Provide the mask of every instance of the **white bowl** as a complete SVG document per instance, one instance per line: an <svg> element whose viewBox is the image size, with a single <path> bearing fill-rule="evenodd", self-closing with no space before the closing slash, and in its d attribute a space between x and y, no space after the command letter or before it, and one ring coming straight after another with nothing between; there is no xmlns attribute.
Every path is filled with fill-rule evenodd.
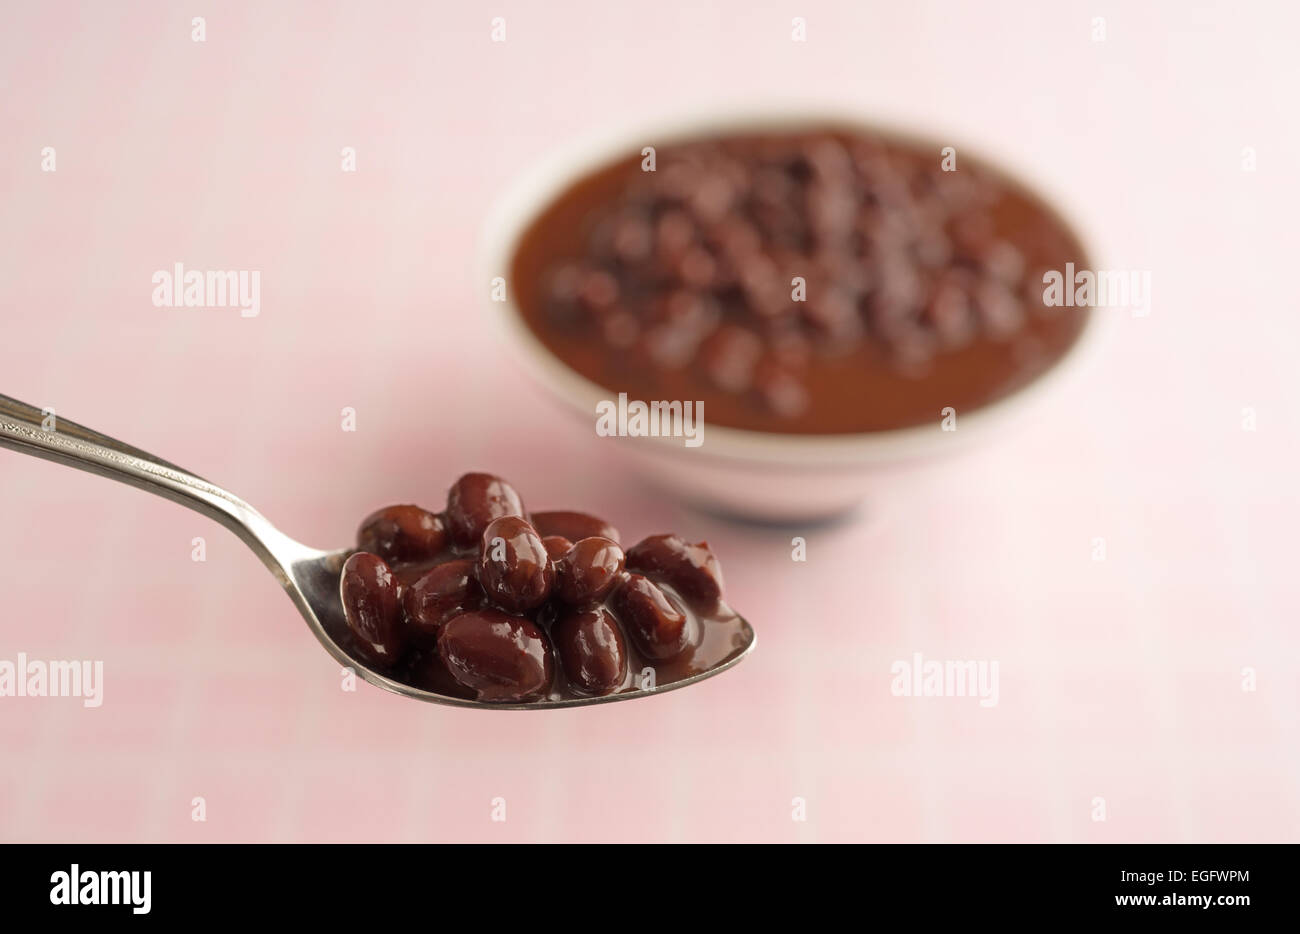
<svg viewBox="0 0 1300 934"><path fill-rule="evenodd" d="M577 373L545 347L522 318L508 286L506 301L488 301L492 314L524 366L563 405L591 425L595 442L615 444L632 466L657 485L704 509L753 519L777 522L828 519L853 508L886 479L890 468L955 452L982 442L1045 401L1069 373L1075 371L1095 343L1099 316L1094 308L1072 346L1050 368L1023 387L985 406L957 413L957 431L941 431L941 414L936 412L933 424L892 430L830 435L784 434L722 427L705 422L702 445L690 448L674 437L598 437L595 432L598 403L614 398L612 392ZM508 275L521 238L544 209L583 177L650 144L659 148L672 142L731 132L788 131L834 127L883 135L894 139L927 142L925 136L857 114L800 106L777 111L708 113L622 130L575 142L546 157L499 201L486 224L480 271L483 284ZM1023 172L1008 173L960 144L957 150L1015 186L1032 193L1052 212L1051 204L1023 180ZM1083 243L1085 256L1093 256L1075 226L1055 217Z"/></svg>

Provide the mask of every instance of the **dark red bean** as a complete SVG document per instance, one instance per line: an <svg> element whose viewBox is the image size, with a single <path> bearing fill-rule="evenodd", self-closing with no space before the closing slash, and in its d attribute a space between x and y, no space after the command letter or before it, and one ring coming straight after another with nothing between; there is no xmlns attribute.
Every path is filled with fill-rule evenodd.
<svg viewBox="0 0 1300 934"><path fill-rule="evenodd" d="M615 590L611 598L612 607L643 653L656 660L665 660L680 654L688 643L690 636L687 617L655 583L640 574L631 574L624 583Z"/></svg>
<svg viewBox="0 0 1300 934"><path fill-rule="evenodd" d="M398 563L390 564L390 569L398 584L399 598L405 593L406 589L417 581L429 568L429 564L424 562L412 563Z"/></svg>
<svg viewBox="0 0 1300 934"><path fill-rule="evenodd" d="M918 262L923 266L930 269L938 269L944 267L951 261L953 252L951 242L941 229L923 231L914 245L914 249Z"/></svg>
<svg viewBox="0 0 1300 934"><path fill-rule="evenodd" d="M553 579L558 579L560 561L574 544L566 537L553 535L544 537L542 541L550 561Z"/></svg>
<svg viewBox="0 0 1300 934"><path fill-rule="evenodd" d="M700 339L687 328L665 323L656 326L645 333L641 341L641 347L645 355L658 367L665 370L682 369L694 358Z"/></svg>
<svg viewBox="0 0 1300 934"><path fill-rule="evenodd" d="M858 311L856 300L843 289L828 286L806 301L803 311L805 318L816 331L834 344L846 344L856 341L864 331L864 322Z"/></svg>
<svg viewBox="0 0 1300 934"><path fill-rule="evenodd" d="M977 261L994 243L996 236L995 225L992 216L983 212L976 212L961 215L954 220L950 226L949 234L958 254Z"/></svg>
<svg viewBox="0 0 1300 934"><path fill-rule="evenodd" d="M573 544L568 538L558 535L549 535L542 538L543 544L547 552L553 563L559 561L569 550Z"/></svg>
<svg viewBox="0 0 1300 934"><path fill-rule="evenodd" d="M688 205L695 217L705 223L719 220L727 215L736 196L736 191L727 178L719 173L707 175L699 179L689 197Z"/></svg>
<svg viewBox="0 0 1300 934"><path fill-rule="evenodd" d="M747 262L761 251L763 238L760 231L740 217L731 217L711 226L709 230L709 236L726 258L737 267Z"/></svg>
<svg viewBox="0 0 1300 934"><path fill-rule="evenodd" d="M718 269L718 264L707 250L697 247L689 250L679 261L676 268L677 275L683 284L691 288L700 289L708 288L714 283Z"/></svg>
<svg viewBox="0 0 1300 934"><path fill-rule="evenodd" d="M499 477L484 473L468 473L459 478L449 491L446 517L454 542L461 547L477 546L484 530L491 521L502 516L524 516L525 512L519 496L511 486Z"/></svg>
<svg viewBox="0 0 1300 934"><path fill-rule="evenodd" d="M768 359L760 362L754 373L754 386L768 409L779 417L794 418L806 411L810 403L810 397L803 382L774 359Z"/></svg>
<svg viewBox="0 0 1300 934"><path fill-rule="evenodd" d="M701 356L705 371L711 381L723 390L736 393L745 391L751 384L754 369L763 354L763 342L759 335L748 329L735 325L727 325L715 332L705 343L702 349Z"/></svg>
<svg viewBox="0 0 1300 934"><path fill-rule="evenodd" d="M620 540L618 531L603 520L585 513L572 511L546 511L532 514L531 521L538 533L544 537L561 536L573 542L590 537L601 537L610 539L616 542Z"/></svg>
<svg viewBox="0 0 1300 934"><path fill-rule="evenodd" d="M377 555L387 562L408 562L428 560L438 554L447 545L447 536L442 517L414 505L393 505L374 512L363 521L357 533L357 546L359 550Z"/></svg>
<svg viewBox="0 0 1300 934"><path fill-rule="evenodd" d="M589 537L576 542L557 564L555 588L560 598L571 605L581 605L602 599L612 588L623 572L625 558L623 550L616 542L604 537Z"/></svg>
<svg viewBox="0 0 1300 934"><path fill-rule="evenodd" d="M841 182L818 183L808 189L806 208L810 225L815 232L819 245L830 246L844 242L852 232L855 224L857 212L851 181Z"/></svg>
<svg viewBox="0 0 1300 934"><path fill-rule="evenodd" d="M739 283L752 311L761 318L774 318L789 310L792 305L788 280L783 280L775 264L763 254L748 258L736 266Z"/></svg>
<svg viewBox="0 0 1300 934"><path fill-rule="evenodd" d="M531 524L516 516L505 516L493 520L483 531L477 578L489 600L509 612L522 612L537 607L549 596L554 578L551 560L541 538Z"/></svg>
<svg viewBox="0 0 1300 934"><path fill-rule="evenodd" d="M579 285L578 301L588 311L598 314L612 308L618 300L619 294L618 282L611 274L601 271L586 273Z"/></svg>
<svg viewBox="0 0 1300 934"><path fill-rule="evenodd" d="M923 321L934 333L939 342L948 349L956 349L969 343L975 336L978 330L978 324L973 312L968 294L955 282L941 282L934 290L923 314Z"/></svg>
<svg viewBox="0 0 1300 934"><path fill-rule="evenodd" d="M640 262L649 256L653 247L653 233L649 222L645 219L637 217L628 217L618 222L612 232L612 245L615 255L621 260L628 263Z"/></svg>
<svg viewBox="0 0 1300 934"><path fill-rule="evenodd" d="M552 635L564 673L570 682L584 692L600 695L608 694L622 686L626 678L628 667L628 655L623 636L613 616L602 605L569 611L560 617L552 629Z"/></svg>
<svg viewBox="0 0 1300 934"><path fill-rule="evenodd" d="M438 639L438 652L447 669L458 682L476 692L478 699L483 701L510 702L538 698L550 688L553 672L551 651L544 632L530 620L489 608L455 616L443 626Z"/></svg>
<svg viewBox="0 0 1300 934"><path fill-rule="evenodd" d="M406 644L406 632L402 625L397 583L388 565L376 555L357 551L349 557L343 566L340 581L340 597L346 621L355 639L359 655L368 663L386 666L395 664Z"/></svg>
<svg viewBox="0 0 1300 934"><path fill-rule="evenodd" d="M905 257L891 251L881 260L876 288L869 302L874 318L887 320L905 316L918 307L923 299L923 284L915 269Z"/></svg>
<svg viewBox="0 0 1300 934"><path fill-rule="evenodd" d="M673 588L695 611L707 614L716 611L721 597L723 584L720 566L706 543L691 544L675 534L649 536L627 551L626 560L628 569L642 573Z"/></svg>
<svg viewBox="0 0 1300 934"><path fill-rule="evenodd" d="M978 262L981 269L988 275L1000 282L1012 287L1018 284L1023 276L1026 263L1023 254L1010 242L1003 240L997 240L985 247L981 253Z"/></svg>
<svg viewBox="0 0 1300 934"><path fill-rule="evenodd" d="M850 154L844 143L832 138L815 138L808 141L804 147L807 159L815 174L822 179L834 182L848 182L853 177L853 162Z"/></svg>
<svg viewBox="0 0 1300 934"><path fill-rule="evenodd" d="M690 248L695 239L695 226L689 215L678 209L671 209L663 214L658 220L656 230L656 248L661 258L671 263L680 260Z"/></svg>
<svg viewBox="0 0 1300 934"><path fill-rule="evenodd" d="M581 282L582 271L576 264L567 264L558 268L548 277L547 296L552 301L563 304L570 304L576 299Z"/></svg>
<svg viewBox="0 0 1300 934"><path fill-rule="evenodd" d="M1025 310L1019 299L1003 285L995 281L987 280L980 283L974 291L973 303L980 322L987 334L994 340L1005 340L1017 332L1025 321Z"/></svg>
<svg viewBox="0 0 1300 934"><path fill-rule="evenodd" d="M403 596L403 606L408 627L413 635L427 643L436 638L443 624L452 617L481 606L484 595L474 575L474 562L469 559L458 559L435 566L407 588Z"/></svg>

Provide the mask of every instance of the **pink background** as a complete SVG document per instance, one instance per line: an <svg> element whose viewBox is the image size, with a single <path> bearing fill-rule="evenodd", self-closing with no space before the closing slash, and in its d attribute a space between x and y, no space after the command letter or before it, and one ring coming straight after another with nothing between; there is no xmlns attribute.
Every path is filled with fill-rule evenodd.
<svg viewBox="0 0 1300 934"><path fill-rule="evenodd" d="M1297 14L1293 4L887 3L540 4L6 3L0 17L0 390L121 438L231 487L304 542L342 546L372 506L412 500L435 506L457 473L479 467L511 477L533 507L590 507L634 538L669 528L708 539L722 557L732 598L761 631L759 652L736 670L694 689L632 704L546 714L494 714L417 705L366 687L349 694L274 580L233 536L196 514L98 478L0 451L0 656L104 660L105 705L88 711L75 699L0 699L0 839L92 841L370 840L1183 841L1300 840L1300 601L1294 529L1300 524L1295 277ZM1027 168L1092 236L1105 266L1151 270L1155 303L1148 319L1110 313L1099 361L1044 417L994 447L896 479L855 523L807 531L808 563L790 561L790 535L735 527L659 503L510 366L483 311L474 265L483 218L499 192L555 142L621 117L787 97L853 104L869 115L905 118ZM153 307L150 274L179 260L192 268L262 270L262 315ZM1001 703L891 697L889 665L914 654L1000 661ZM789 41L791 16L808 19L808 42ZM359 171L340 172L341 147L357 147ZM192 15L207 16L207 43L190 41ZM507 42L488 41L493 15L507 17ZM39 171L43 146L57 148L57 173ZM358 432L340 431L342 407L356 407ZM191 821L192 797L206 797L208 821ZM1107 41L1091 41L1094 15L1107 16ZM191 561L193 537L207 538L207 562ZM1241 690L1242 668L1257 669L1258 691ZM1091 820L1093 796L1106 798L1107 821ZM792 798L807 799L807 821L791 820ZM495 796L507 799L507 821L490 820ZM1258 171L1241 170L1245 146L1258 151ZM1243 407L1257 410L1257 431L1241 429ZM1092 561L1093 537L1107 539L1106 561Z"/></svg>

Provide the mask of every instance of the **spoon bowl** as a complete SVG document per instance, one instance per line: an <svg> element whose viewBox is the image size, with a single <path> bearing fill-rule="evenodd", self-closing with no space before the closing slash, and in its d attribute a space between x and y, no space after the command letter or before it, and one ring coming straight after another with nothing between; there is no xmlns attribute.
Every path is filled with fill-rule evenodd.
<svg viewBox="0 0 1300 934"><path fill-rule="evenodd" d="M598 696L581 696L513 703L492 703L444 695L395 680L373 669L348 651L347 628L339 595L341 569L351 549L327 551L311 548L283 534L248 503L219 487L155 456L9 397L0 394L0 446L124 482L179 503L222 523L243 540L275 575L326 651L341 665L352 668L364 680L384 690L421 701L452 706L500 710L532 710L582 706L641 698L697 683L736 665L754 649L757 637L749 623L741 618L734 651L708 669L645 688Z"/></svg>
<svg viewBox="0 0 1300 934"><path fill-rule="evenodd" d="M500 710L530 710L574 707L636 699L692 685L733 667L752 651L756 643L756 635L747 620L739 619L742 644L728 657L704 671L670 681L657 683L653 689L635 689L606 695L558 698L515 703L485 702L439 694L391 678L371 668L347 651L347 629L338 595L341 567L351 551L318 552L293 543L302 550L302 556L287 561L287 577L282 577L281 582L323 646L340 664L351 667L366 681L387 691L417 700L454 706Z"/></svg>

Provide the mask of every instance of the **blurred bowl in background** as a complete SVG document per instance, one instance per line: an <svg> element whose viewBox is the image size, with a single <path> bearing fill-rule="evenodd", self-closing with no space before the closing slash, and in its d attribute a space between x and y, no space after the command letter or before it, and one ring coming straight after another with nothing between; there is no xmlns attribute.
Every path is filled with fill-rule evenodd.
<svg viewBox="0 0 1300 934"><path fill-rule="evenodd" d="M1068 375L1078 370L1096 343L1099 315L1092 309L1071 346L1032 381L989 403L959 412L956 431L942 431L939 410L931 424L848 434L805 434L739 429L709 423L706 415L702 446L688 448L679 437L599 437L595 430L599 404L616 399L618 393L579 374L545 345L520 313L517 284L509 281L504 302L487 297L491 312L512 350L529 373L563 407L592 426L593 442L614 444L631 466L656 486L701 509L751 520L782 522L827 520L846 512L888 485L890 473L911 463L943 457L982 444L1049 401ZM819 107L794 106L704 113L603 134L565 146L541 161L500 199L485 226L479 281L485 285L500 276L508 280L519 245L542 213L580 180L652 142L656 147L728 134L817 132L830 129L941 149L923 133L876 122L865 115ZM1079 269L1093 253L1074 224L1066 223L1048 199L1022 180L1022 172L1008 172L962 145L960 152L1010 187L1030 195L1047 215L1084 246Z"/></svg>

